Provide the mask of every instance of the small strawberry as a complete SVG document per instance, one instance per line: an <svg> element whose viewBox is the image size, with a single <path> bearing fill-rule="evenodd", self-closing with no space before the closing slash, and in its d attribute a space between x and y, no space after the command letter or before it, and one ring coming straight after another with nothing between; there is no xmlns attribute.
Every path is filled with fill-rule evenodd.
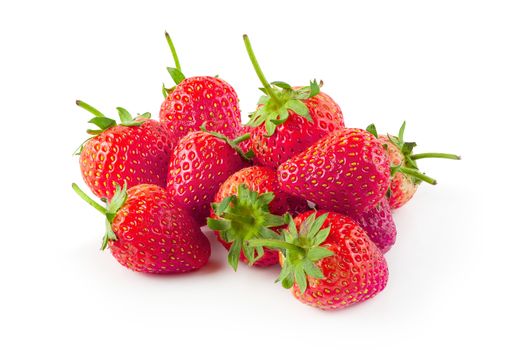
<svg viewBox="0 0 528 350"><path fill-rule="evenodd" d="M249 250L246 243L249 238L266 236L277 236L276 232L269 232L269 228L275 231L277 227L284 224L282 215L289 212L295 215L299 212L309 210L306 201L283 192L279 187L275 170L260 166L252 166L240 170L232 175L222 184L215 197L211 217L208 221L208 226L215 231L217 238L229 252L228 260L236 271L239 257L245 263L250 263L256 266L267 266L277 264L278 256L276 252L266 249L262 253L257 260L254 250Z"/></svg>
<svg viewBox="0 0 528 350"><path fill-rule="evenodd" d="M160 110L160 122L167 125L176 142L190 131L196 131L205 123L208 130L219 132L230 138L235 138L239 133L241 126L240 110L237 95L233 87L223 80L216 77L204 76L185 78L182 72L178 57L169 34L165 33L167 41L171 50L176 68L168 67L168 71L176 84L173 88L168 89L163 86L163 91L165 98Z"/></svg>
<svg viewBox="0 0 528 350"><path fill-rule="evenodd" d="M208 240L201 231L199 226L189 214L172 200L164 188L150 184L143 184L135 186L127 190L126 185L122 188L117 185L112 198L105 208L87 196L77 185L73 184L73 188L78 195L106 217L106 230L101 249L109 246L113 255L120 264L134 271L160 274L169 273L181 273L199 269L207 263L210 255L210 245Z"/></svg>
<svg viewBox="0 0 528 350"><path fill-rule="evenodd" d="M325 137L301 153L282 164L278 169L278 178L282 189L291 194L313 202L321 208L347 214L353 212L360 213L373 208L385 195L389 186L390 174L389 162L382 144L373 135L362 129L341 129Z"/></svg>
<svg viewBox="0 0 528 350"><path fill-rule="evenodd" d="M382 198L378 204L373 208L359 214L353 213L349 216L357 221L360 225L367 233L369 237L376 245L380 250L384 254L394 245L397 233L395 224L392 215L390 206L387 198Z"/></svg>
<svg viewBox="0 0 528 350"><path fill-rule="evenodd" d="M218 133L207 131L204 127L203 131L194 131L181 138L174 149L170 161L167 179L167 189L172 198L183 207L188 209L192 214L197 222L202 225L206 222L210 209L210 205L221 184L232 174L247 165L247 157L233 141ZM235 142L241 142L245 139L249 138L249 134L238 138Z"/></svg>
<svg viewBox="0 0 528 350"><path fill-rule="evenodd" d="M100 198L112 198L115 188L115 183L123 186L125 182L130 186L146 183L165 187L168 165L173 144L168 130L161 124L154 120L150 120L150 113L143 114L134 119L127 110L117 107L121 123L117 125L116 121L105 116L95 108L81 101L76 101L77 105L96 116L89 121L100 129L86 131L94 137L87 140L78 150L81 172L84 180L94 194Z"/></svg>
<svg viewBox="0 0 528 350"><path fill-rule="evenodd" d="M254 239L249 242L249 246L274 248L279 250L282 269L277 281L281 281L284 287L291 290L295 298L306 304L325 310L332 310L344 308L367 300L375 296L385 288L388 278L388 271L387 264L381 252L369 238L364 230L352 218L333 212L309 211L288 220L288 229L283 231L282 240L274 239Z"/></svg>
<svg viewBox="0 0 528 350"><path fill-rule="evenodd" d="M408 202L413 196L422 181L434 185L438 184L436 180L419 171L416 160L427 158L438 158L458 160L462 159L458 155L443 153L429 153L413 154L413 150L416 145L416 142L404 142L403 138L406 125L405 121L401 127L398 136L386 135L378 135L375 125L372 124L366 129L380 140L385 148L389 158L391 167L391 179L390 188L387 194L390 206L393 210L399 208Z"/></svg>
<svg viewBox="0 0 528 350"><path fill-rule="evenodd" d="M338 105L327 95L319 91L321 85L315 81L310 82L310 86L302 87L292 87L288 84L283 82L276 82L268 83L257 61L248 37L244 34L244 40L246 48L254 68L263 86L262 90L265 94L259 101L257 110L252 114L248 125L254 128L251 133L251 140L252 148L255 153L255 159L259 164L273 168L277 168L280 164L297 154L301 152L327 134L345 127L342 113Z"/></svg>

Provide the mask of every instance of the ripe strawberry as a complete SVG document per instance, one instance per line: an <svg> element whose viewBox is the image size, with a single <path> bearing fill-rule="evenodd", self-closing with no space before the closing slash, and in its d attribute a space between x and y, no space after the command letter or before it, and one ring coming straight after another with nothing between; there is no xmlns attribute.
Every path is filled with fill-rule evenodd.
<svg viewBox="0 0 528 350"><path fill-rule="evenodd" d="M256 259L254 250L248 250L246 243L249 238L266 236L277 236L276 232L269 232L268 228L281 226L285 223L280 216L288 212L295 215L299 212L308 210L307 202L297 197L293 197L282 191L279 187L275 170L260 166L252 166L240 170L232 175L222 184L215 197L211 217L208 221L209 227L214 230L217 237L224 247L229 250L229 262L236 271L239 258L245 263L249 263L260 267L273 265L278 262L278 256L276 252L266 249L261 252L262 256Z"/></svg>
<svg viewBox="0 0 528 350"><path fill-rule="evenodd" d="M95 135L85 142L78 150L81 172L85 182L97 197L109 199L113 197L116 183L123 186L125 182L130 186L146 183L165 187L168 165L173 144L168 130L160 123L150 119L150 113L146 113L133 119L127 110L117 107L121 123L119 126L114 120L106 117L99 111L93 107L81 101L75 101L79 106L95 115L89 122L97 126L100 130L88 130L88 134Z"/></svg>
<svg viewBox="0 0 528 350"><path fill-rule="evenodd" d="M106 216L106 230L101 249L109 246L113 255L120 264L134 271L152 273L181 273L199 269L207 263L210 255L210 245L208 240L201 231L199 226L189 214L172 200L164 188L150 184L143 184L132 187L128 190L117 185L114 195L105 208L88 197L77 185L73 183L72 188L86 201L96 209Z"/></svg>
<svg viewBox="0 0 528 350"><path fill-rule="evenodd" d="M255 70L263 86L262 90L265 94L259 101L257 109L252 115L248 125L255 128L251 133L251 140L252 148L255 153L255 159L259 164L273 168L277 168L280 164L299 153L329 133L344 128L343 116L339 106L327 95L320 91L320 85L315 80L305 87L292 87L288 84L283 82L275 82L269 83L264 76L257 61L248 38L245 34L244 37L246 48Z"/></svg>
<svg viewBox="0 0 528 350"><path fill-rule="evenodd" d="M392 215L390 206L387 198L382 198L380 202L373 208L359 214L352 213L351 217L357 221L366 232L371 240L372 240L384 255L395 243L397 233L395 224Z"/></svg>
<svg viewBox="0 0 528 350"><path fill-rule="evenodd" d="M176 142L190 131L196 131L205 123L208 130L219 132L230 138L235 138L239 133L241 126L240 110L238 102L238 97L233 87L223 80L215 77L207 76L202 76L186 78L181 71L179 60L169 34L165 33L167 41L171 50L175 62L176 68L167 67L168 71L176 84L173 88L167 89L163 85L163 91L165 98L160 110L160 122L167 125Z"/></svg>
<svg viewBox="0 0 528 350"><path fill-rule="evenodd" d="M245 161L246 157L235 143L223 135L203 129L203 131L194 131L189 133L180 140L173 151L169 166L167 181L167 189L172 198L183 207L189 210L199 224L204 225L208 216L211 203L221 184L233 173L247 165ZM240 137L237 142L250 138L248 133L244 137Z"/></svg>
<svg viewBox="0 0 528 350"><path fill-rule="evenodd" d="M282 164L277 171L281 188L290 194L298 196L315 203L321 208L343 213L348 215L352 212L360 213L373 208L385 195L389 186L390 172L389 162L382 144L371 134L361 129L341 129L325 137L301 153Z"/></svg>
<svg viewBox="0 0 528 350"><path fill-rule="evenodd" d="M419 171L416 160L426 158L438 158L460 160L461 157L453 154L439 153L429 153L413 154L413 150L416 145L416 142L404 142L403 136L404 134L406 123L404 122L401 127L398 136L386 135L378 135L376 128L373 123L366 129L380 140L383 144L389 157L391 169L391 179L390 188L387 194L391 208L396 209L401 207L411 199L422 181L434 185L438 184L436 180Z"/></svg>
<svg viewBox="0 0 528 350"><path fill-rule="evenodd" d="M249 246L260 247L262 246L279 249L282 269L277 281L281 281L284 287L292 290L293 295L303 303L325 310L339 309L362 302L373 297L384 289L387 283L388 275L387 264L381 252L369 238L364 230L352 218L333 212L310 211L297 216L294 220L290 217L287 230L283 232L283 240L271 239L257 239L250 241Z"/></svg>

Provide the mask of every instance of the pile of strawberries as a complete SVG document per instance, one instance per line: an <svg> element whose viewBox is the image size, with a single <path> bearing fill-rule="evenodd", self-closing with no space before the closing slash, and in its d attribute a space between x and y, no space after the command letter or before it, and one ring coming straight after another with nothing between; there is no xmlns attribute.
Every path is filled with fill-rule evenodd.
<svg viewBox="0 0 528 350"><path fill-rule="evenodd" d="M118 108L119 123L82 101L76 103L94 116L88 121L95 126L87 132L92 136L78 150L81 172L86 185L103 203L95 202L74 183L72 188L88 203L104 215L106 227L101 249L108 247L118 262L135 271L149 273L183 273L199 269L207 264L211 252L210 243L200 228L207 224L227 251L228 262L236 271L239 261L260 268L280 263L282 269L278 279L300 301L321 309L338 309L367 300L383 290L389 277L385 254L395 242L396 230L391 212L409 202L421 182L436 184L435 180L419 171L416 161L423 158L461 159L456 155L440 153L413 154L414 143L404 141L405 122L397 135L378 134L373 124L365 129L345 127L342 111L333 99L321 91L322 82L312 81L307 87L293 87L281 80L269 83L259 67L247 35L244 40L251 62L263 86L260 90L264 93L246 125L242 125L238 97L233 87L220 78L208 76L186 78L182 72L171 37L165 34L176 65L168 70L176 85L170 89L163 86L164 99L157 122L147 113L133 117L126 109Z"/></svg>

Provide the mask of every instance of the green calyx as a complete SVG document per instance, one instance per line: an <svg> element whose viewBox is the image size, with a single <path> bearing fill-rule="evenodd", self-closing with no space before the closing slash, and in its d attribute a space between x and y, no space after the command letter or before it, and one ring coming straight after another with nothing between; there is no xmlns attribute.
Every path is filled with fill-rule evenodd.
<svg viewBox="0 0 528 350"><path fill-rule="evenodd" d="M316 217L316 211L307 218L302 223L298 231L291 215L287 214L287 218L288 228L282 231L281 239L252 239L249 243L250 246L259 247L265 247L278 250L282 253L284 258L281 272L276 281L281 282L283 287L289 289L296 282L302 294L307 290L307 275L317 279L324 278L324 275L316 263L324 258L334 255L332 251L320 245L326 241L332 227L321 228L327 217L328 213Z"/></svg>
<svg viewBox="0 0 528 350"><path fill-rule="evenodd" d="M250 42L248 36L244 34L243 38L249 57L256 73L263 86L260 90L266 94L260 98L258 104L261 105L255 112L250 115L250 121L246 124L252 127L256 127L265 124L268 137L273 135L278 125L283 124L288 119L289 110L303 117L309 121L313 122L308 109L304 101L318 94L322 85L322 81L318 83L316 80L310 82L310 85L294 90L289 84L279 81L269 83L265 77L256 58Z"/></svg>
<svg viewBox="0 0 528 350"><path fill-rule="evenodd" d="M206 129L206 121L201 125L200 130L214 136L219 139L224 141L238 153L243 159L247 161L251 160L254 156L254 152L251 150L245 153L242 150L238 145L240 143L249 139L251 135L248 133L241 135L235 139L230 139L226 136L218 132L210 131Z"/></svg>
<svg viewBox="0 0 528 350"><path fill-rule="evenodd" d="M117 236L115 234L112 229L112 223L118 211L123 205L126 201L127 197L127 192L126 183L122 188L116 183L116 189L113 197L109 202L105 201L106 203L106 208L102 206L91 198L83 191L79 187L77 184L73 183L72 186L73 190L86 202L105 216L105 233L102 241L101 250L106 249L109 241L111 240L113 241L117 240Z"/></svg>
<svg viewBox="0 0 528 350"><path fill-rule="evenodd" d="M92 137L100 134L106 130L118 125L114 119L106 117L105 115L94 107L78 99L75 103L80 107L91 113L94 117L87 122L94 125L98 128L96 129L88 129L87 132ZM151 114L148 112L142 114L138 114L136 118L133 118L131 114L125 109L121 107L117 107L119 117L121 125L129 127L141 125L144 121L151 118ZM73 154L78 156L81 152L84 145L89 139L81 144Z"/></svg>
<svg viewBox="0 0 528 350"><path fill-rule="evenodd" d="M422 181L434 185L438 184L435 179L428 176L424 173L420 171L415 160L427 158L437 158L459 160L462 158L457 155L445 153L428 153L414 154L412 149L418 145L414 142L404 142L404 133L406 126L405 120L399 130L398 136L394 136L387 134L389 141L398 148L404 157L404 161L399 166L391 166L391 176L394 176L398 172L405 174L411 178L415 184L420 184ZM365 130L378 138L378 134L374 124L370 124Z"/></svg>
<svg viewBox="0 0 528 350"><path fill-rule="evenodd" d="M225 198L220 202L211 204L214 212L218 218L208 218L207 223L208 227L213 230L218 231L222 239L231 244L228 255L228 262L236 272L240 255L242 251L251 266L253 264L265 254L263 248L250 246L247 241L256 238L274 239L278 237L277 233L270 228L285 225L284 217L273 214L269 212L269 205L274 198L273 192L260 193L252 191L244 184L239 184L237 195L230 196Z"/></svg>
<svg viewBox="0 0 528 350"><path fill-rule="evenodd" d="M165 33L165 37L168 44L174 61L175 67L167 67L167 70L176 85L180 84L185 78L184 74L182 73L180 64L175 47L171 38L167 31ZM165 98L169 95L168 94L174 90L175 86L170 88L166 88L164 83L162 86L162 92Z"/></svg>

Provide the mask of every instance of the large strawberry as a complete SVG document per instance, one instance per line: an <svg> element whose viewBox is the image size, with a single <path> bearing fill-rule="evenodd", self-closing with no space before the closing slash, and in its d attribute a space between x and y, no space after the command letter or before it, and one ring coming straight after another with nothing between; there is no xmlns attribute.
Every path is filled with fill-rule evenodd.
<svg viewBox="0 0 528 350"><path fill-rule="evenodd" d="M249 138L249 133L233 142L223 135L210 131L206 131L204 127L203 131L194 131L189 133L180 140L173 151L170 162L167 180L167 190L176 202L190 211L198 223L205 224L210 210L210 205L221 184L233 173L247 165L247 157L235 143Z"/></svg>
<svg viewBox="0 0 528 350"><path fill-rule="evenodd" d="M114 195L104 208L81 191L77 185L73 184L73 189L86 201L106 217L106 230L101 249L109 246L113 255L120 264L135 271L151 273L181 273L199 269L207 263L210 255L210 243L201 231L199 226L191 216L171 199L166 190L156 185L146 184L137 185L127 190L117 185Z"/></svg>
<svg viewBox="0 0 528 350"><path fill-rule="evenodd" d="M362 129L341 129L325 137L301 153L282 164L278 169L278 178L282 189L293 195L299 196L317 204L321 208L347 214L353 212L360 213L373 208L385 195L389 186L390 174L389 160L381 143L373 135Z"/></svg>
<svg viewBox="0 0 528 350"><path fill-rule="evenodd" d="M387 264L381 252L355 220L344 215L332 212L320 212L310 211L302 214L293 219L289 219L288 229L284 231L282 240L272 239L255 239L249 242L249 246L275 248L280 251L280 262L283 268L278 278L284 287L292 290L293 295L303 303L325 310L339 309L362 302L375 296L385 288L388 278L388 271Z"/></svg>
<svg viewBox="0 0 528 350"><path fill-rule="evenodd" d="M284 224L281 215L290 212L295 215L300 212L308 209L307 202L299 198L291 196L280 189L275 170L260 166L252 166L240 170L232 175L222 184L215 197L211 217L208 221L209 227L214 230L219 240L229 251L228 261L236 271L239 258L244 262L253 264L257 266L267 266L277 264L278 256L276 252L265 249L257 259L255 251L247 246L247 240L255 237L276 236L276 232L271 231Z"/></svg>
<svg viewBox="0 0 528 350"><path fill-rule="evenodd" d="M429 153L413 154L413 150L416 145L416 142L404 142L404 134L406 123L404 122L400 128L398 136L386 135L378 135L375 125L371 124L367 129L370 132L382 142L386 150L390 160L391 170L391 179L390 188L387 194L391 208L396 209L407 203L413 196L421 182L425 182L434 185L438 184L436 180L426 175L420 171L415 160L427 158L438 158L458 160L462 159L458 155L443 153Z"/></svg>
<svg viewBox="0 0 528 350"><path fill-rule="evenodd" d="M256 72L263 86L262 90L265 94L259 101L257 110L252 114L248 125L255 128L251 133L251 140L252 148L255 153L255 158L258 163L269 167L276 168L282 163L293 156L301 152L327 134L340 129L344 128L343 116L339 106L327 95L320 91L320 85L315 81L311 82L309 87L292 87L288 84L283 82L276 82L268 83L257 61L248 37L244 34L244 40L248 54Z"/></svg>
<svg viewBox="0 0 528 350"><path fill-rule="evenodd" d="M356 220L367 233L369 237L376 245L382 253L386 253L395 243L397 233L395 224L392 215L390 206L387 198L382 198L378 204L373 208L358 214L359 213L351 213L351 217Z"/></svg>
<svg viewBox="0 0 528 350"><path fill-rule="evenodd" d="M176 67L167 67L168 71L176 84L176 86L168 89L163 86L163 91L165 98L160 110L160 121L168 127L176 141L191 131L196 131L205 123L208 130L219 132L232 139L236 137L241 126L240 109L237 95L233 87L223 80L216 77L206 76L200 76L187 78L183 75L177 54L169 34L165 33L167 41L171 50Z"/></svg>
<svg viewBox="0 0 528 350"><path fill-rule="evenodd" d="M81 172L85 182L97 197L109 199L113 197L116 183L123 186L125 182L131 187L142 183L153 184L164 187L166 182L167 171L171 152L173 145L169 132L163 125L154 120L150 120L150 113L146 113L133 119L129 112L122 108L118 107L121 124L117 125L116 121L105 116L95 108L81 101L76 101L77 105L95 115L89 122L97 126L98 130L87 130L93 137L87 140L78 150Z"/></svg>

